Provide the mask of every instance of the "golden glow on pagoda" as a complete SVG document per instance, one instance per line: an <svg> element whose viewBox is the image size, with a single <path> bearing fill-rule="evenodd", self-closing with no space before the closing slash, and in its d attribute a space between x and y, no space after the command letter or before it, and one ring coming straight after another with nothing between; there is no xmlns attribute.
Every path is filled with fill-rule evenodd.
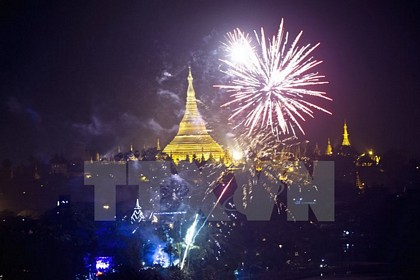
<svg viewBox="0 0 420 280"><path fill-rule="evenodd" d="M333 153L332 147L331 143L330 138L328 138L326 151L325 154L328 155L332 155Z"/></svg>
<svg viewBox="0 0 420 280"><path fill-rule="evenodd" d="M351 146L349 139L349 133L348 135L347 125L345 121L344 125L344 129L343 136L342 146Z"/></svg>
<svg viewBox="0 0 420 280"><path fill-rule="evenodd" d="M187 159L192 160L194 155L198 159L208 160L210 158L217 160L223 159L225 154L221 147L208 133L203 119L198 110L197 105L194 88L193 87L193 78L191 72L191 68L189 68L187 97L186 100L186 107L184 115L179 126L178 133L170 143L164 148L163 152L169 155L176 162Z"/></svg>

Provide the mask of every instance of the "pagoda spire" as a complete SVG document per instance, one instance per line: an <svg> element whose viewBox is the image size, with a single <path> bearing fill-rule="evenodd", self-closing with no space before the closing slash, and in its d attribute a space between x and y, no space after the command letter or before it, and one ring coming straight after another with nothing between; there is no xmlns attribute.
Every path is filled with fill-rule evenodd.
<svg viewBox="0 0 420 280"><path fill-rule="evenodd" d="M343 137L342 146L351 146L349 139L349 135L348 133L347 126L346 122L344 122L343 133Z"/></svg>
<svg viewBox="0 0 420 280"><path fill-rule="evenodd" d="M189 73L187 78L188 82L187 99L188 101L188 98L192 99L193 97L195 101L195 91L193 87L193 78L191 70L191 68L189 65Z"/></svg>
<svg viewBox="0 0 420 280"><path fill-rule="evenodd" d="M207 134L207 130L205 126L205 123L200 114L198 110L196 96L195 91L193 85L193 79L191 71L191 67L189 67L189 72L187 80L188 80L188 85L186 103L186 107L183 119L181 121L179 128L178 135L189 135L194 134L203 135Z"/></svg>
<svg viewBox="0 0 420 280"><path fill-rule="evenodd" d="M332 155L333 153L331 142L329 137L327 141L327 146L325 154L328 155Z"/></svg>
<svg viewBox="0 0 420 280"><path fill-rule="evenodd" d="M161 149L160 145L160 141L158 137L157 140L157 151L160 151Z"/></svg>
<svg viewBox="0 0 420 280"><path fill-rule="evenodd" d="M316 143L313 154L316 156L320 156L321 154L318 144L319 143Z"/></svg>

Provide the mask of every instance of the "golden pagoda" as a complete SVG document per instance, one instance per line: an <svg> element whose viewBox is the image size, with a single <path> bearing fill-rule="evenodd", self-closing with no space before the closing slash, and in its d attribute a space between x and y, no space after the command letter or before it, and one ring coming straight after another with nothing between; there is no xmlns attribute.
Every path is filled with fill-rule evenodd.
<svg viewBox="0 0 420 280"><path fill-rule="evenodd" d="M346 122L344 122L343 135L342 147L343 146L351 146L350 144L348 130L347 131L347 126Z"/></svg>
<svg viewBox="0 0 420 280"><path fill-rule="evenodd" d="M329 137L327 141L327 146L325 154L329 156L333 154L333 151L330 139Z"/></svg>
<svg viewBox="0 0 420 280"><path fill-rule="evenodd" d="M224 152L220 145L208 134L204 121L197 108L197 103L193 86L193 78L191 72L191 68L189 68L187 97L186 102L186 107L184 115L179 126L178 133L174 138L163 150L163 152L169 155L176 162L187 159L191 161L194 156L198 159L202 159L207 160L211 158L219 160L224 158Z"/></svg>
<svg viewBox="0 0 420 280"><path fill-rule="evenodd" d="M346 122L344 122L343 131L343 138L341 146L339 146L337 153L337 155L348 157L355 158L358 156L358 152L352 147L349 138L348 127Z"/></svg>

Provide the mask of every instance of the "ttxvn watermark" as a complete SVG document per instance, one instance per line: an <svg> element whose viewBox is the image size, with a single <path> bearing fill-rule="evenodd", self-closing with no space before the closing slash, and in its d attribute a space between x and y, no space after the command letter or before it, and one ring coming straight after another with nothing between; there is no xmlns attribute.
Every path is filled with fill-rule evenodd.
<svg viewBox="0 0 420 280"><path fill-rule="evenodd" d="M222 165L205 165L199 168L194 163L180 162L176 167L170 162L147 161L105 162L85 162L84 166L85 174L84 185L94 185L94 216L96 221L114 221L116 217L116 186L135 185L139 188L138 196L141 207L145 213L158 213L165 209L161 202L165 199L162 189L166 189L166 197L169 189L169 200L176 201L183 201L177 205L184 210L203 213L211 221L230 221L229 215L233 210L245 215L248 221L266 221L270 220L273 208L278 202L278 196L285 191L287 199L285 207L288 221L308 221L310 207L318 221L334 221L335 212L334 201L334 161L313 161L310 173L304 162L288 161L278 164L263 164L257 169L253 165L244 164L228 169Z"/></svg>

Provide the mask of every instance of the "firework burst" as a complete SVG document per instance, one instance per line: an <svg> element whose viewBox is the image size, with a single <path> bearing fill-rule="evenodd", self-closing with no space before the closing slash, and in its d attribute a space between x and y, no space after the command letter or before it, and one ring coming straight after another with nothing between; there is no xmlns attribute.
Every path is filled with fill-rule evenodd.
<svg viewBox="0 0 420 280"><path fill-rule="evenodd" d="M228 52L227 59L221 60L227 68L222 71L232 78L230 85L216 85L216 87L224 89L231 93L231 100L223 105L233 108L230 120L236 120L236 127L243 127L249 136L258 135L258 131L270 131L272 136L279 140L281 135L289 137L296 135L295 127L304 134L303 129L299 122L305 120L305 116L313 117L314 109L330 114L327 110L307 100L309 96L332 100L321 91L313 90L311 86L326 84L325 76L311 71L322 62L314 59L311 54L319 45L319 43L313 46L309 44L301 47L297 46L302 34L302 30L289 46L288 41L289 35L284 29L282 19L277 35L268 40L261 27L261 35L256 32L254 37L237 29L227 35L228 42L223 45Z"/></svg>

